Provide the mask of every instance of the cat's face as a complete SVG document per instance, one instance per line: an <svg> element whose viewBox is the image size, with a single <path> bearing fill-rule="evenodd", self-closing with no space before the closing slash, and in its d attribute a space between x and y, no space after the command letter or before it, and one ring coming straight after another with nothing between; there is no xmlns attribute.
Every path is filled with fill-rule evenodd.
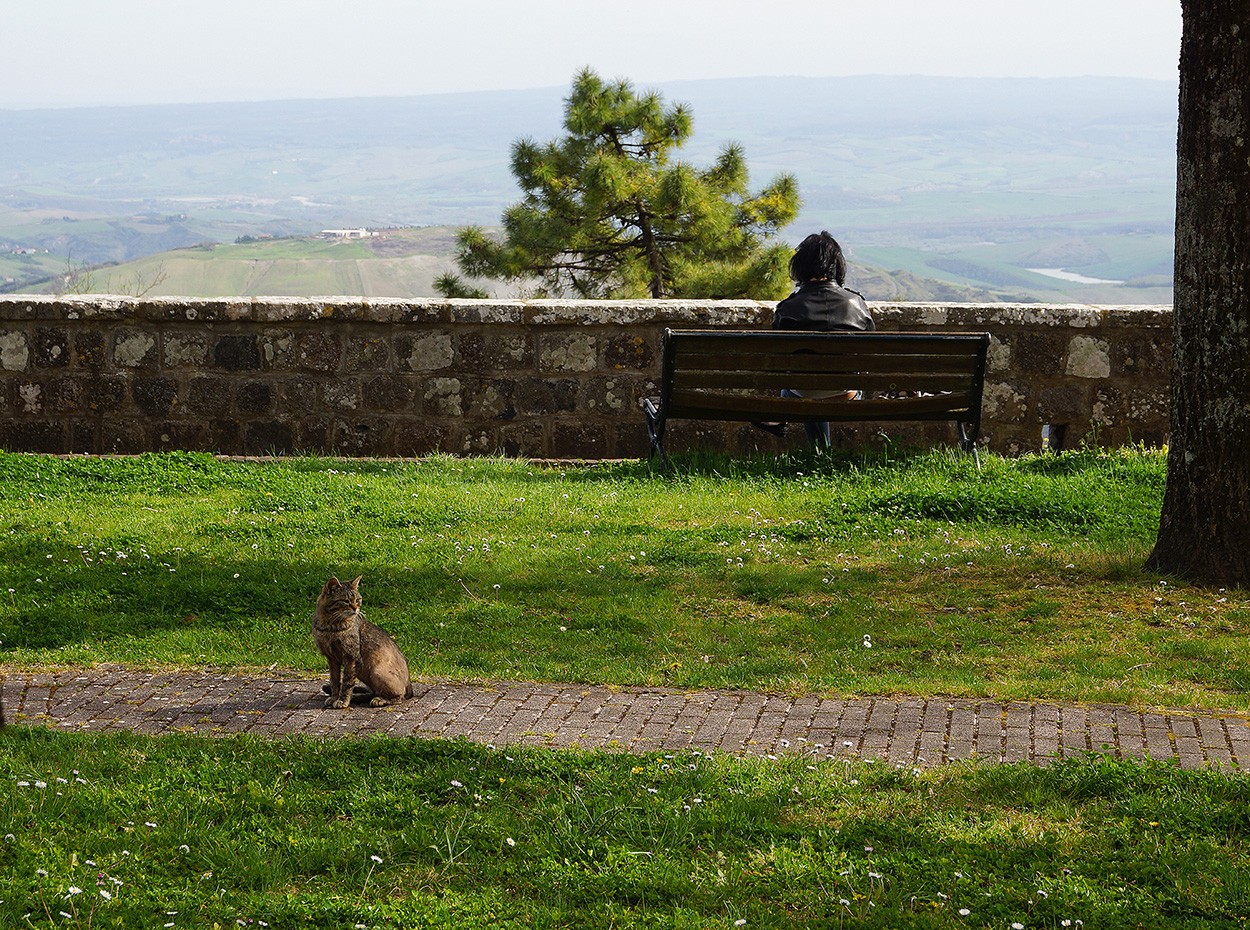
<svg viewBox="0 0 1250 930"><path fill-rule="evenodd" d="M332 576L324 586L318 601L328 606L333 605L344 605L356 611L361 606L362 600L359 590L359 585L362 576L358 576L350 582L340 582L337 578Z"/></svg>

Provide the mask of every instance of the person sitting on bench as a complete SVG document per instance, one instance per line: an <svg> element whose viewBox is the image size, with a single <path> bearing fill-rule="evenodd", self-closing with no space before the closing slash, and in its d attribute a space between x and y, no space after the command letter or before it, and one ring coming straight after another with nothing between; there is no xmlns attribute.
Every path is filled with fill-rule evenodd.
<svg viewBox="0 0 1250 930"><path fill-rule="evenodd" d="M772 325L773 329L811 331L875 331L875 322L861 293L843 286L846 274L846 263L841 247L828 231L808 235L797 247L789 263L790 276L797 286L793 293L779 303L775 311ZM830 444L829 424L824 422L804 423L809 444L818 448L827 448ZM783 435L784 423L756 423L759 427L777 435ZM794 390L783 390L783 396L800 397L804 395ZM830 393L822 392L805 395L811 397L832 397ZM847 392L847 399L853 399L857 392Z"/></svg>

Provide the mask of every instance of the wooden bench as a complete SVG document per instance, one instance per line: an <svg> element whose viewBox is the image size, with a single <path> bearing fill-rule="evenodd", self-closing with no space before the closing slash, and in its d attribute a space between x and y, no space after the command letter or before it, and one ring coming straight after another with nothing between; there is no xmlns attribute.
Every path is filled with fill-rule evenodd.
<svg viewBox="0 0 1250 930"><path fill-rule="evenodd" d="M685 331L666 329L663 337L661 387L658 402L646 398L643 403L652 453L668 466L663 443L667 422L674 418L766 422L953 421L957 426L960 447L973 453L980 468L975 444L979 434L988 333L930 333L751 331L733 330ZM837 391L838 397L780 397L782 388L808 394ZM862 392L860 399L847 399L850 391Z"/></svg>

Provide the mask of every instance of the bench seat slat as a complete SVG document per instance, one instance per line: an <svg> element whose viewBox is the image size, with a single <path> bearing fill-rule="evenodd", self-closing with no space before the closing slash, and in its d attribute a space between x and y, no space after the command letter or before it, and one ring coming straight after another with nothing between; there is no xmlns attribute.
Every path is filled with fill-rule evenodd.
<svg viewBox="0 0 1250 930"><path fill-rule="evenodd" d="M944 420L973 419L971 392L962 392L927 396L890 399L867 399L858 401L806 398L782 398L778 396L738 396L710 395L698 392L674 391L666 406L667 416L703 419L751 419L855 421L938 419Z"/></svg>
<svg viewBox="0 0 1250 930"><path fill-rule="evenodd" d="M751 389L779 391L785 389L804 391L811 390L905 391L933 393L967 389L972 381L970 374L927 373L923 374L854 372L836 376L824 373L799 373L744 370L740 372L717 371L707 372L686 372L674 377L673 389L684 391L703 389Z"/></svg>

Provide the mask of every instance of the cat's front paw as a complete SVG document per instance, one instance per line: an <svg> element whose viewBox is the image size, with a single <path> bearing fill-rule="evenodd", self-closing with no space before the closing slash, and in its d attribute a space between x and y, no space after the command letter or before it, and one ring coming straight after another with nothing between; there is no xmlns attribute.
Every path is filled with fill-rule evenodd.
<svg viewBox="0 0 1250 930"><path fill-rule="evenodd" d="M332 696L325 699L325 707L339 709L346 708L349 706L349 702L346 698L341 700Z"/></svg>

